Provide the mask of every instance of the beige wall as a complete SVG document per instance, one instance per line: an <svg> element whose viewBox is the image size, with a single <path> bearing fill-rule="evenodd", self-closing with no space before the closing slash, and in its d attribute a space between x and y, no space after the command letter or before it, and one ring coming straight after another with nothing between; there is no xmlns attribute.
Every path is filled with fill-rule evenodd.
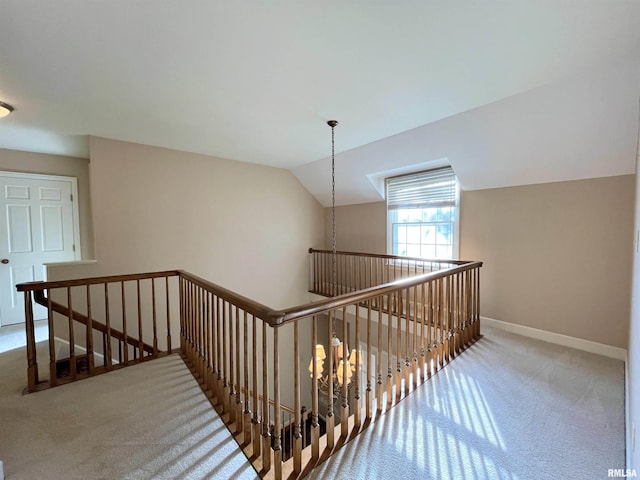
<svg viewBox="0 0 640 480"><path fill-rule="evenodd" d="M91 137L91 178L94 230L96 241L96 272L100 274L117 274L180 268L189 271L274 308L288 307L308 301L308 247L321 247L323 239L323 209L289 171L183 152Z"/></svg>
<svg viewBox="0 0 640 480"><path fill-rule="evenodd" d="M481 314L486 317L567 335L623 348L627 348L633 228L634 175L525 186L464 192L461 199L460 258L485 261L482 270ZM386 244L386 215L384 202L337 208L338 249L365 250L367 246L377 249ZM367 218L367 228L356 232L361 221L358 217Z"/></svg>
<svg viewBox="0 0 640 480"><path fill-rule="evenodd" d="M0 171L5 171L76 177L78 181L78 197L81 246L83 259L93 259L94 251L93 233L91 217L89 174L89 159L35 153L4 149L0 149Z"/></svg>
<svg viewBox="0 0 640 480"><path fill-rule="evenodd" d="M631 269L630 260L633 238L633 221L634 175L467 192L463 192L461 214L461 257L485 261L482 271L482 314L488 317L623 348L627 348Z"/></svg>
<svg viewBox="0 0 640 480"><path fill-rule="evenodd" d="M338 250L386 254L387 250L386 231L386 202L376 202L348 206L336 207L336 245ZM330 208L325 208L325 249L331 249L332 243L332 217Z"/></svg>

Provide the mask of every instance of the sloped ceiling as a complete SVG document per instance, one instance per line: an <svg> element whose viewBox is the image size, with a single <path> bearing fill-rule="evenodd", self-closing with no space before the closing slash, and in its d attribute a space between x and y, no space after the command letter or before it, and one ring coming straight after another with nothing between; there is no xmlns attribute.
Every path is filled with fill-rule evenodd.
<svg viewBox="0 0 640 480"><path fill-rule="evenodd" d="M442 162L452 163L464 188L471 189L633 172L640 76L640 2L620 0L406 1L270 1L225 2L206 0L114 0L106 2L79 0L34 1L0 0L0 99L15 106L16 112L0 121L0 147L88 157L87 136L93 135L290 169L321 202L327 205L328 119L339 119L335 142L339 153L339 204L380 200L379 181L384 174Z"/></svg>

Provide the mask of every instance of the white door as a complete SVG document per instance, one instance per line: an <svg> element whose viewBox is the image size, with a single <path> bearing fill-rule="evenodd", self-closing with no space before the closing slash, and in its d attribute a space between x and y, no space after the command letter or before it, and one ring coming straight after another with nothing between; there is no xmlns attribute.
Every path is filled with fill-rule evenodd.
<svg viewBox="0 0 640 480"><path fill-rule="evenodd" d="M77 185L76 178L0 172L0 327L25 321L24 304L24 294L16 291L15 285L25 282L46 280L44 263L72 261L79 257L79 249L75 245L79 239L77 223ZM46 318L46 308L34 306L34 319Z"/></svg>

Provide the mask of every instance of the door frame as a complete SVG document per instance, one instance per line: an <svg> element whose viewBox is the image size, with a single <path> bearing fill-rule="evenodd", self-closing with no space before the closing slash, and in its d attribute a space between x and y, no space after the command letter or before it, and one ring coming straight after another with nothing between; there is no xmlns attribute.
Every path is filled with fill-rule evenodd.
<svg viewBox="0 0 640 480"><path fill-rule="evenodd" d="M77 182L77 177L59 175L39 174L25 172L9 171L4 171L0 170L0 177L8 177L25 179L30 180L68 181L71 182L72 200L72 211L74 234L73 239L75 248L74 249L74 261L81 260L82 257L81 250L79 220L79 204Z"/></svg>

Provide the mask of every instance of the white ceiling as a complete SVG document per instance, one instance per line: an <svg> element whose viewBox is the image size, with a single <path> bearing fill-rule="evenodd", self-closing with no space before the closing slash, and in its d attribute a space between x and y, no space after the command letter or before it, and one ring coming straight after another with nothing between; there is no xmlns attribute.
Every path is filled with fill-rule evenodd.
<svg viewBox="0 0 640 480"><path fill-rule="evenodd" d="M330 136L325 120L337 118L336 143L343 162L342 204L376 200L375 176L444 158L453 164L466 189L524 183L531 183L568 178L556 172L571 171L574 178L629 173L628 162L608 169L596 164L593 169L541 164L532 175L525 163L534 157L512 154L525 143L534 149L534 138L502 143L496 139L513 134L510 113L525 114L525 106L539 113L562 102L561 119L572 123L595 108L608 117L608 145L599 149L627 155L635 132L640 79L640 0L610 0L356 1L311 1L113 0L104 3L96 0L0 0L0 99L15 106L15 112L0 122L0 148L88 157L88 134L291 169L325 205L327 201L324 181ZM584 152L567 147L569 141L582 143L587 132L602 131L601 124L586 124L551 143L565 157L575 158ZM439 133L448 138L449 146L460 143L460 124L470 140L465 152L448 149ZM582 100L602 91L618 95L586 108ZM520 127L546 126L550 120L539 114ZM483 145L486 166L468 154ZM636 118L621 134L615 127L635 114ZM487 111L496 105L498 117L487 123ZM549 149L547 136L538 140ZM489 175L484 167L498 169Z"/></svg>

